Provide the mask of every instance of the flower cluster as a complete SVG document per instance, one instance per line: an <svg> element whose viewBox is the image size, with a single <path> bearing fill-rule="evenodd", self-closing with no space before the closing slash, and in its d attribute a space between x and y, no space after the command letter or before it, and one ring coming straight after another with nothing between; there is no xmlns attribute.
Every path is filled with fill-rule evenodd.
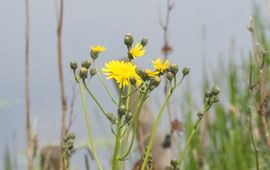
<svg viewBox="0 0 270 170"><path fill-rule="evenodd" d="M172 94L176 88L182 81L185 76L189 74L189 68L184 68L182 71L182 79L177 82L177 74L179 70L178 65L170 63L167 59L163 61L160 57L152 61L152 68L141 68L134 64L135 59L144 55L146 50L145 49L148 43L148 38L142 38L140 42L134 44L134 37L130 34L126 34L124 38L124 43L127 48L127 55L125 59L121 60L112 60L104 64L104 67L101 69L107 79L113 79L119 87L119 97L117 102L104 81L96 65L96 62L100 54L107 49L103 46L99 45L95 46L90 46L90 58L82 62L78 70L78 64L74 62L69 64L73 71L75 79L80 88L80 92L86 120L88 128L88 134L90 145L93 150L93 156L100 170L101 166L94 147L93 138L91 134L91 127L89 121L87 106L85 100L84 92L87 92L99 108L100 110L111 123L111 129L115 136L115 145L112 164L114 170L120 169L118 167L119 160L125 160L128 156L132 148L134 141L134 137L132 137L132 141L129 149L125 149L120 156L120 145L126 145L122 148L127 148L127 141L129 138L131 128L135 127L133 134L136 134L136 129L139 117L144 103L150 95L151 92L159 86L162 79L166 79L169 83L168 90L169 92L166 96L166 98L158 114L160 116L163 112L166 105L167 105ZM95 96L88 87L85 80L90 77L91 78L96 75L98 77L102 85L117 108L117 113L108 112L104 109ZM155 123L149 142L149 147L146 152L144 162L151 162L149 158L150 151L154 138L155 132L160 120L154 122ZM70 149L72 149L74 138L71 138L72 140L65 139L67 145L65 154L66 158L70 158ZM132 96L134 94L138 95L137 99L133 102ZM212 96L208 99L212 101ZM136 109L132 110L135 105ZM123 130L124 127L128 130Z"/></svg>

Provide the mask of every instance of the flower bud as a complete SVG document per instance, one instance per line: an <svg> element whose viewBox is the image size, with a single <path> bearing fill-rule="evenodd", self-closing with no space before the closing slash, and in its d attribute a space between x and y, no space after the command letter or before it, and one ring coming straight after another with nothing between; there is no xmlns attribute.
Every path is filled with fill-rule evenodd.
<svg viewBox="0 0 270 170"><path fill-rule="evenodd" d="M170 69L170 70L175 76L177 74L179 70L178 65L174 64L171 64Z"/></svg>
<svg viewBox="0 0 270 170"><path fill-rule="evenodd" d="M159 85L161 80L159 76L155 76L151 78L150 81L150 85L155 87L159 87L157 86Z"/></svg>
<svg viewBox="0 0 270 170"><path fill-rule="evenodd" d="M210 97L212 95L212 91L209 90L205 92L205 97Z"/></svg>
<svg viewBox="0 0 270 170"><path fill-rule="evenodd" d="M180 170L180 166L177 160L176 159L172 159L170 162L170 169L173 170Z"/></svg>
<svg viewBox="0 0 270 170"><path fill-rule="evenodd" d="M141 44L144 48L148 43L148 39L147 38L144 38L141 40Z"/></svg>
<svg viewBox="0 0 270 170"><path fill-rule="evenodd" d="M166 78L170 81L172 81L174 78L175 77L173 73L172 72L168 72L166 76Z"/></svg>
<svg viewBox="0 0 270 170"><path fill-rule="evenodd" d="M123 115L125 115L126 111L125 105L122 104L118 109L118 114L122 116Z"/></svg>
<svg viewBox="0 0 270 170"><path fill-rule="evenodd" d="M125 120L126 123L129 123L133 116L132 112L128 112L126 115Z"/></svg>
<svg viewBox="0 0 270 170"><path fill-rule="evenodd" d="M136 73L140 76L143 81L146 81L148 78L147 73L144 69L144 71L138 68L136 68Z"/></svg>
<svg viewBox="0 0 270 170"><path fill-rule="evenodd" d="M81 67L86 67L84 68L89 69L91 65L91 61L92 60L89 59L85 60L85 61L81 63Z"/></svg>
<svg viewBox="0 0 270 170"><path fill-rule="evenodd" d="M215 96L219 94L220 90L221 89L217 86L213 86L211 90L211 92L214 94L212 95L216 95Z"/></svg>
<svg viewBox="0 0 270 170"><path fill-rule="evenodd" d="M96 60L98 58L99 54L100 53L94 52L96 51L91 50L90 55L93 60Z"/></svg>
<svg viewBox="0 0 270 170"><path fill-rule="evenodd" d="M114 113L108 112L106 114L107 117L111 122L112 123L114 124L116 121L116 117L112 114Z"/></svg>
<svg viewBox="0 0 270 170"><path fill-rule="evenodd" d="M80 78L85 79L88 77L88 69L84 67L81 67L80 70L80 75L79 73L80 77Z"/></svg>
<svg viewBox="0 0 270 170"><path fill-rule="evenodd" d="M124 42L129 49L132 45L134 41L134 40L133 36L129 33L127 33L124 38Z"/></svg>
<svg viewBox="0 0 270 170"><path fill-rule="evenodd" d="M190 70L190 68L189 67L185 67L182 71L183 76L185 76L189 74Z"/></svg>
<svg viewBox="0 0 270 170"><path fill-rule="evenodd" d="M75 62L71 62L70 64L70 68L75 72L78 67L78 64Z"/></svg>
<svg viewBox="0 0 270 170"><path fill-rule="evenodd" d="M95 68L91 68L89 72L91 77L95 76L97 72Z"/></svg>

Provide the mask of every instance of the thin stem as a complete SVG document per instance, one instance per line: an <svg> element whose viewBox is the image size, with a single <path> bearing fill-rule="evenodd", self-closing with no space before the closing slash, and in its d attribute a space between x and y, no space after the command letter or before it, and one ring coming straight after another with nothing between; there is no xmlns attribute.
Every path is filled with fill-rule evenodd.
<svg viewBox="0 0 270 170"><path fill-rule="evenodd" d="M121 130L121 116L118 112L117 115L117 125L116 138L113 157L113 162L112 169L114 170L118 170L118 154L120 146ZM118 107L119 109L122 103L122 97L123 89L120 89L119 100Z"/></svg>
<svg viewBox="0 0 270 170"><path fill-rule="evenodd" d="M107 113L106 112L103 108L99 102L95 97L88 87L85 82L85 80L83 80L83 84L85 89L86 89L87 92L95 102L103 114L107 117Z"/></svg>
<svg viewBox="0 0 270 170"><path fill-rule="evenodd" d="M127 158L131 151L135 140L136 128L133 128L132 137L130 145L126 153L122 154L124 155L120 157L122 158L119 158L119 160L123 161ZM131 128L127 129L130 130L130 129ZM127 134L129 134L128 132Z"/></svg>
<svg viewBox="0 0 270 170"><path fill-rule="evenodd" d="M135 90L129 93L129 95L123 95L122 98L127 98L134 94L138 89L136 88Z"/></svg>
<svg viewBox="0 0 270 170"><path fill-rule="evenodd" d="M162 114L166 106L169 101L170 97L171 97L174 90L175 90L176 86L174 86L169 92L167 95L167 96L158 114L158 116L156 120L155 121L153 129L151 133L151 135L145 156L141 170L144 170L146 166L150 153L152 146L155 135L159 124L161 119Z"/></svg>
<svg viewBox="0 0 270 170"><path fill-rule="evenodd" d="M127 127L126 128L124 132L124 138L122 143L121 154L123 153L124 154L126 150L127 145L130 131L130 127L129 126ZM130 106L130 97L132 93L131 92L131 87L133 86L129 85L128 88L128 90L126 96L123 95L123 98L126 98L126 101L125 108L128 113ZM124 166L124 161L121 161L120 164L120 169L123 170ZM119 160L121 160L120 157ZM134 93L136 90L135 88L135 90Z"/></svg>
<svg viewBox="0 0 270 170"><path fill-rule="evenodd" d="M88 136L91 150L92 150L93 156L97 164L99 170L103 170L102 169L99 159L98 159L94 145L92 134L91 128L90 124L89 115L86 104L84 95L83 88L82 84L79 81L78 85L79 83L81 98L83 107L85 115L87 127L88 132Z"/></svg>
<svg viewBox="0 0 270 170"><path fill-rule="evenodd" d="M130 84L128 87L127 97L126 104L126 109L128 112L130 100L131 86Z"/></svg>
<svg viewBox="0 0 270 170"><path fill-rule="evenodd" d="M29 24L30 26L29 17L29 1L27 0L25 0L25 95L26 113L26 124L27 142L27 156L28 166L28 170L32 170L33 168L32 162L33 160L33 140L31 127L30 108L30 87L29 68L29 42L30 36L29 31L30 29Z"/></svg>
<svg viewBox="0 0 270 170"><path fill-rule="evenodd" d="M253 146L255 151L256 165L256 170L257 170L261 169L259 167L259 149L254 138L253 134L252 121L252 117L250 109L249 112L249 135Z"/></svg>
<svg viewBox="0 0 270 170"><path fill-rule="evenodd" d="M260 129L263 136L266 144L268 148L269 151L270 149L270 134L269 134L267 122L266 117L268 102L267 103L268 97L268 93L265 79L265 75L267 70L264 65L265 61L265 52L258 42L257 43L257 38L253 21L254 20L251 16L249 22L249 26L248 28L251 34L253 50L253 54L256 60L256 62L258 69L259 74L258 77L259 78L258 83L259 87L257 91L255 88L255 92L259 94L259 106L257 110L258 113L260 117L261 125Z"/></svg>
<svg viewBox="0 0 270 170"><path fill-rule="evenodd" d="M64 0L60 0L58 25L57 30L57 46L58 58L57 56L58 62L58 73L60 85L60 93L62 110L61 117L61 128L60 141L60 145L62 149L63 147L63 139L65 135L66 129L66 123L67 105L65 93L64 82L63 70L62 61L62 30L63 24L64 6ZM63 163L62 153L61 155L60 164L60 170L65 169L65 168L63 165L64 161Z"/></svg>
<svg viewBox="0 0 270 170"><path fill-rule="evenodd" d="M123 160L127 158L131 151L135 140L135 135L137 132L138 119L141 111L142 109L142 107L147 95L147 91L142 97L141 95L141 99L137 106L137 109L132 120L132 126L128 127L129 128L127 133L128 133L126 138L123 140L127 141L124 143L127 144L128 136L129 138L130 128L133 127L131 143L129 147L127 152L123 154L119 160Z"/></svg>
<svg viewBox="0 0 270 170"><path fill-rule="evenodd" d="M114 104L117 105L117 103L110 91L104 81L99 71L96 66L96 62L95 59L93 63L95 70L96 68L97 75L100 81L105 89L106 93L107 92L111 99Z"/></svg>
<svg viewBox="0 0 270 170"><path fill-rule="evenodd" d="M194 135L197 130L200 123L203 117L204 116L198 116L198 118L194 125L191 133L189 137L188 138L187 142L180 157L178 161L179 166L180 166L182 162L186 152L189 146ZM205 115L205 114L209 109L210 108L205 105L207 104L204 104L203 109L203 110L202 114Z"/></svg>

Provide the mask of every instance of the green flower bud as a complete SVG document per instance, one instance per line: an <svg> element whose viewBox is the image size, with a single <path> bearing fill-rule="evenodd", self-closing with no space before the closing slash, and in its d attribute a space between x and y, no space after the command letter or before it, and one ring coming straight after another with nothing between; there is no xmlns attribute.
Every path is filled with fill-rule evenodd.
<svg viewBox="0 0 270 170"><path fill-rule="evenodd" d="M91 68L89 72L91 77L95 76L97 72L95 68Z"/></svg>
<svg viewBox="0 0 270 170"><path fill-rule="evenodd" d="M150 84L151 86L158 87L159 85L161 80L159 76L155 76L150 79Z"/></svg>
<svg viewBox="0 0 270 170"><path fill-rule="evenodd" d="M122 115L120 116L125 115L126 111L125 105L122 104L118 109L118 114Z"/></svg>
<svg viewBox="0 0 270 170"><path fill-rule="evenodd" d="M140 76L143 81L149 80L147 79L150 77L147 76L147 72L142 70L138 68L136 68L136 73Z"/></svg>
<svg viewBox="0 0 270 170"><path fill-rule="evenodd" d="M129 33L127 33L124 38L124 42L128 48L131 48L132 44L133 44L134 40L133 36Z"/></svg>
<svg viewBox="0 0 270 170"><path fill-rule="evenodd" d="M85 60L83 63L82 61L81 67L85 67L85 68L89 69L91 65L91 61L92 60L89 59Z"/></svg>
<svg viewBox="0 0 270 170"><path fill-rule="evenodd" d="M133 116L134 115L130 112L129 111L126 115L125 120L126 123L129 123Z"/></svg>
<svg viewBox="0 0 270 170"><path fill-rule="evenodd" d="M180 166L177 160L176 159L172 159L170 162L170 170L180 170Z"/></svg>
<svg viewBox="0 0 270 170"><path fill-rule="evenodd" d="M116 121L116 117L112 114L114 113L109 112L108 111L106 115L109 120L114 124Z"/></svg>
<svg viewBox="0 0 270 170"><path fill-rule="evenodd" d="M175 77L173 73L172 72L168 72L166 76L166 78L170 81L172 81L174 78Z"/></svg>
<svg viewBox="0 0 270 170"><path fill-rule="evenodd" d="M70 68L75 72L78 67L78 64L75 62L71 62L70 64Z"/></svg>
<svg viewBox="0 0 270 170"><path fill-rule="evenodd" d="M216 96L217 95L220 93L220 88L217 86L213 86L211 90L212 93L214 93L212 94Z"/></svg>
<svg viewBox="0 0 270 170"><path fill-rule="evenodd" d="M171 64L170 66L170 70L175 76L177 74L179 70L178 65L174 64Z"/></svg>
<svg viewBox="0 0 270 170"><path fill-rule="evenodd" d="M141 44L144 48L148 43L148 39L147 38L144 38L141 40Z"/></svg>
<svg viewBox="0 0 270 170"><path fill-rule="evenodd" d="M189 67L185 67L182 71L183 76L185 76L189 74L190 70L190 68Z"/></svg>
<svg viewBox="0 0 270 170"><path fill-rule="evenodd" d="M205 92L205 97L210 97L212 95L212 91L208 90L209 91Z"/></svg>
<svg viewBox="0 0 270 170"><path fill-rule="evenodd" d="M80 78L85 79L88 77L88 69L85 67L81 67L80 70L80 75L79 73L80 77Z"/></svg>

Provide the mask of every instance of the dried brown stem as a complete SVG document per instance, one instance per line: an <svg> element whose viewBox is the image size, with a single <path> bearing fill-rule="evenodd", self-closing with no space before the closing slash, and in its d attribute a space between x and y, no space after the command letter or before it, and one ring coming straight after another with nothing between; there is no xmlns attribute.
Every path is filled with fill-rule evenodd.
<svg viewBox="0 0 270 170"><path fill-rule="evenodd" d="M74 110L75 100L77 95L76 88L76 84L74 84L72 90L72 95L70 104L69 115L69 120L66 130L66 135L70 130L74 121Z"/></svg>
<svg viewBox="0 0 270 170"><path fill-rule="evenodd" d="M172 48L169 44L168 33L169 22L170 20L171 12L175 4L175 1L173 0L167 0L167 6L165 19L163 22L161 18L160 21L160 25L163 31L163 39L164 45L163 43L162 51L164 55L164 60L168 59L168 56L171 51L172 53ZM170 123L171 124L173 120L171 110L171 105L172 104L168 103L167 108L168 115ZM165 95L167 95L168 91L168 81L166 81L165 86L164 92L165 90ZM172 132L173 132L172 128L171 131Z"/></svg>
<svg viewBox="0 0 270 170"><path fill-rule="evenodd" d="M33 153L34 152L33 150L34 146L33 141L31 126L30 113L30 87L29 68L29 43L30 31L29 10L29 1L27 0L25 0L25 95L26 113L26 124L27 142L27 156L28 166L28 170L32 170L33 165L32 167Z"/></svg>
<svg viewBox="0 0 270 170"><path fill-rule="evenodd" d="M165 20L163 22L160 18L160 25L163 31L163 40L164 42L163 46L162 51L164 55L164 58L166 59L168 58L168 54L172 51L171 45L170 47L169 42L168 34L169 34L168 30L169 24L171 13L172 10L175 5L175 1L173 0L167 0L167 7Z"/></svg>
<svg viewBox="0 0 270 170"><path fill-rule="evenodd" d="M260 129L263 136L266 144L269 150L270 150L270 138L268 129L267 124L266 116L268 100L268 92L267 85L265 79L265 77L267 69L266 69L264 64L265 56L265 52L261 45L257 42L254 25L252 18L251 16L250 18L249 25L248 29L251 33L253 49L253 54L256 60L256 62L257 68L259 72L258 85L258 89L254 88L251 89L254 90L258 90L254 93L258 93L260 98L259 101L257 111L260 118L260 122L261 124Z"/></svg>
<svg viewBox="0 0 270 170"><path fill-rule="evenodd" d="M260 169L259 166L260 168L259 163L259 149L257 145L253 134L252 119L251 111L250 110L248 111L249 117L249 135L253 146L255 151L256 165L256 170L259 170Z"/></svg>
<svg viewBox="0 0 270 170"><path fill-rule="evenodd" d="M62 109L61 127L60 143L61 148L63 148L63 139L65 135L66 129L66 123L67 105L65 93L64 82L63 72L62 61L62 32L63 20L64 4L64 0L60 0L59 11L58 25L57 32L57 40L58 58L58 70L60 86L60 93ZM60 163L60 167L61 169L65 169L65 167L63 165L63 160L61 155Z"/></svg>

